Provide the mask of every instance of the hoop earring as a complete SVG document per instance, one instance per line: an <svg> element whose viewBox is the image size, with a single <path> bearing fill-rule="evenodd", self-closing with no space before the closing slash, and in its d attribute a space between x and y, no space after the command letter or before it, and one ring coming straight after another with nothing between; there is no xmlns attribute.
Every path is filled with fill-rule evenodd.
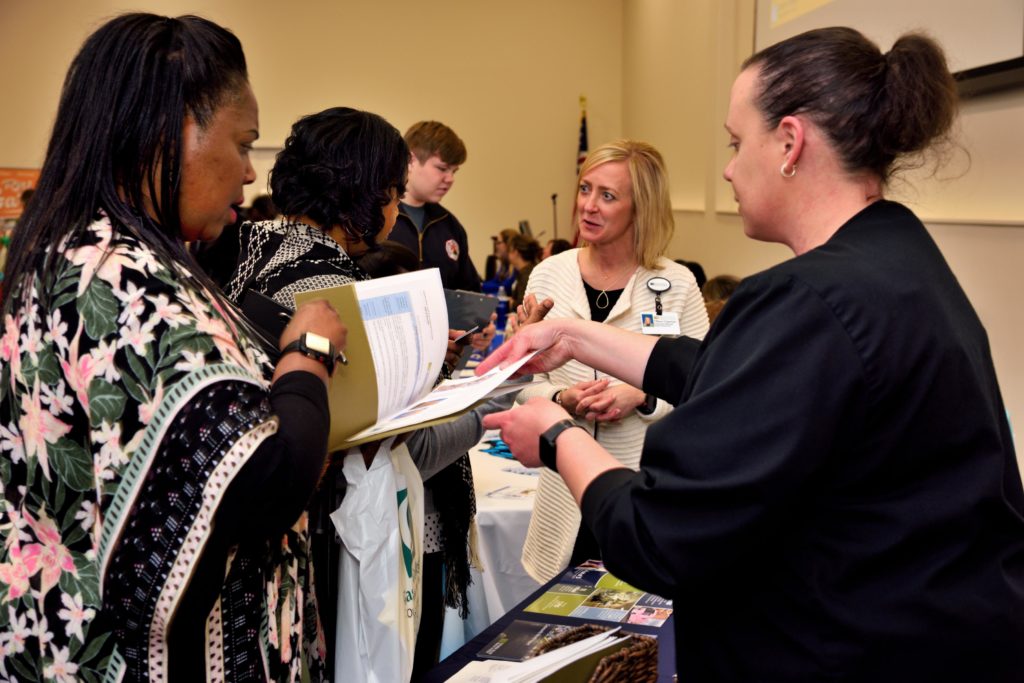
<svg viewBox="0 0 1024 683"><path fill-rule="evenodd" d="M796 172L797 165L795 164L791 167L791 171L787 174L785 169L787 164L784 161L780 168L780 172L783 178L791 178L795 176Z"/></svg>

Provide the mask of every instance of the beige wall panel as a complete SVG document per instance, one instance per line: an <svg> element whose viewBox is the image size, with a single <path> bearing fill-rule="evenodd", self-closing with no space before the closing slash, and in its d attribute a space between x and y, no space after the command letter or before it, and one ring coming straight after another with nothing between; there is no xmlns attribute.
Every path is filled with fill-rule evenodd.
<svg viewBox="0 0 1024 683"><path fill-rule="evenodd" d="M419 119L434 118L451 125L468 145L468 160L445 204L457 214L469 231L471 253L480 270L491 247L489 236L526 218L544 240L552 233L552 193L558 193L560 235L566 235L574 190L580 94L588 96L591 140L604 140L621 135L622 37L622 0L521 0L512 4L469 0L393 0L389 2L326 0L285 3L209 0L204 3L136 0L129 8L166 14L199 13L233 29L243 42L261 112L262 146L279 147L296 117L331 106L346 105L378 112L402 130ZM0 166L36 166L41 163L64 73L82 41L103 19L129 7L124 0L4 0L0 5L0 63L6 64L6 101L0 109ZM250 197L266 187L264 177L248 190ZM269 165L269 153L261 154L262 167Z"/></svg>

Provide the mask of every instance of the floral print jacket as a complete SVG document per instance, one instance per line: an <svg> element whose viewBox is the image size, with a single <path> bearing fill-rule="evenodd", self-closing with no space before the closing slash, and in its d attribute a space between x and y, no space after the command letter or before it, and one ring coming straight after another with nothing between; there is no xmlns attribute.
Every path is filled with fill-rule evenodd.
<svg viewBox="0 0 1024 683"><path fill-rule="evenodd" d="M56 268L40 272L23 288L3 322L0 350L0 680L165 680L168 666L167 628L196 568L226 488L259 446L278 430L268 399L269 366L261 351L233 323L209 293L192 284L181 266L161 261L150 248L100 215L79 242L60 245ZM283 538L231 548L217 605L207 619L205 664L209 680L232 680L317 678L322 650L311 590L307 590L304 517Z"/></svg>

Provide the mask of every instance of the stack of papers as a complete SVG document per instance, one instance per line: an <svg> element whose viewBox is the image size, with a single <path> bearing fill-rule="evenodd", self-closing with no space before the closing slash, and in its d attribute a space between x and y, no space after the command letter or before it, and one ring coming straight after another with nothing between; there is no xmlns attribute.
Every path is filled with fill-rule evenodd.
<svg viewBox="0 0 1024 683"><path fill-rule="evenodd" d="M465 683L531 683L538 682L576 662L593 657L593 667L602 658L624 647L630 638L628 634L621 634L617 627L606 632L598 634L521 662L513 662L493 660L483 661L473 661L448 680Z"/></svg>

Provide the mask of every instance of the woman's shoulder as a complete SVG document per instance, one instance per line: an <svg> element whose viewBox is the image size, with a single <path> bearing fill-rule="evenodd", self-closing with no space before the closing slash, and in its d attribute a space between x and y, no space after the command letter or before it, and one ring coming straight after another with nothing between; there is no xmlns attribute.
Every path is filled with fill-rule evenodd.
<svg viewBox="0 0 1024 683"><path fill-rule="evenodd" d="M642 287L646 287L647 280L654 277L662 277L669 280L673 287L680 291L686 291L691 289L699 291L694 275L690 269L661 255L657 260L654 268L649 269L641 267L637 284Z"/></svg>
<svg viewBox="0 0 1024 683"><path fill-rule="evenodd" d="M690 279L694 279L691 270L685 266L664 256L657 257L655 272L660 272L666 277ZM689 274L689 278L685 277Z"/></svg>
<svg viewBox="0 0 1024 683"><path fill-rule="evenodd" d="M529 282L529 288L532 292L539 287L546 290L566 287L580 279L580 272L577 257L579 249L573 249L551 256L535 265L530 273Z"/></svg>
<svg viewBox="0 0 1024 683"><path fill-rule="evenodd" d="M537 263L533 269L534 273L556 274L565 273L579 273L578 256L580 249L575 248L551 256Z"/></svg>

